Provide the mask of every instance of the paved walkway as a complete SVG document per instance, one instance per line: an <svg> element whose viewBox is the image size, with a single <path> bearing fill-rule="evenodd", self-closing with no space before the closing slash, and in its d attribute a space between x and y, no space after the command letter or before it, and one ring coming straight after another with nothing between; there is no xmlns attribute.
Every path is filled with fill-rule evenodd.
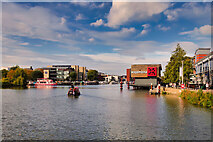
<svg viewBox="0 0 213 142"><path fill-rule="evenodd" d="M165 91L170 94L175 94L180 95L182 90L184 89L169 88L165 88ZM208 91L209 92L213 93L213 89L209 89ZM197 90L191 89L188 90L192 91L196 91L196 92L199 90L195 89ZM203 92L207 92L207 91L208 90L203 90ZM161 91L163 91L163 89L161 86Z"/></svg>

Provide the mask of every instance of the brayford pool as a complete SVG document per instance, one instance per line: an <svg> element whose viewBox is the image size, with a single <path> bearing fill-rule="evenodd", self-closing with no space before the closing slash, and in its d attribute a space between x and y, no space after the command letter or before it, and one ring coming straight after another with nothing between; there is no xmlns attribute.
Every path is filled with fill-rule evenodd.
<svg viewBox="0 0 213 142"><path fill-rule="evenodd" d="M2 115L3 135L2 133L3 140L211 140L211 109L199 107L192 105L183 100L176 95L157 96L148 94L148 90L127 90L125 85L122 91L119 89L119 85L102 85L92 86L79 86L81 93L80 98L74 98L66 96L69 87L43 88L13 89L2 89L2 94L3 108Z"/></svg>

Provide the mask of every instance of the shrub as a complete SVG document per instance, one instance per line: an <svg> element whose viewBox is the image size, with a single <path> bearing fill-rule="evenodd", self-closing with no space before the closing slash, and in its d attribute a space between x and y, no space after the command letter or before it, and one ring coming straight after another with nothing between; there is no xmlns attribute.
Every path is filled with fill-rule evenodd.
<svg viewBox="0 0 213 142"><path fill-rule="evenodd" d="M164 91L163 92L162 90L162 94L165 95L168 93Z"/></svg>
<svg viewBox="0 0 213 142"><path fill-rule="evenodd" d="M199 90L197 91L199 92L188 91L190 90L183 90L181 93L180 97L183 99L189 100L187 101L190 103L196 105L198 105L206 107L212 107L213 105L213 94L208 92L204 93L201 89Z"/></svg>

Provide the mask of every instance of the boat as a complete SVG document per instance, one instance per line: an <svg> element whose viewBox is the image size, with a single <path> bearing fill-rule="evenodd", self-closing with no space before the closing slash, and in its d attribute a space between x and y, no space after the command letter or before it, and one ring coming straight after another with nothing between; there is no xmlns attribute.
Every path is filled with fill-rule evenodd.
<svg viewBox="0 0 213 142"><path fill-rule="evenodd" d="M80 96L80 92L78 87L74 87L76 88L70 88L67 94L69 96L73 96L77 97Z"/></svg>
<svg viewBox="0 0 213 142"><path fill-rule="evenodd" d="M54 80L50 79L42 78L38 78L36 83L34 84L37 86L49 86L56 85L58 84L52 81Z"/></svg>

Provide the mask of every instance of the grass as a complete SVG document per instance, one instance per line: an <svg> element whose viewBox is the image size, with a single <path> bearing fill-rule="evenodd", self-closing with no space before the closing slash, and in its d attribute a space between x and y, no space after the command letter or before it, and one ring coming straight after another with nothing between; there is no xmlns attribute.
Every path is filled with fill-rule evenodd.
<svg viewBox="0 0 213 142"><path fill-rule="evenodd" d="M183 99L189 100L187 101L192 104L201 106L206 107L213 107L213 94L209 92L205 92L205 94L201 89L199 90L198 91L198 92L191 91L187 90L183 90L181 93L180 97Z"/></svg>

